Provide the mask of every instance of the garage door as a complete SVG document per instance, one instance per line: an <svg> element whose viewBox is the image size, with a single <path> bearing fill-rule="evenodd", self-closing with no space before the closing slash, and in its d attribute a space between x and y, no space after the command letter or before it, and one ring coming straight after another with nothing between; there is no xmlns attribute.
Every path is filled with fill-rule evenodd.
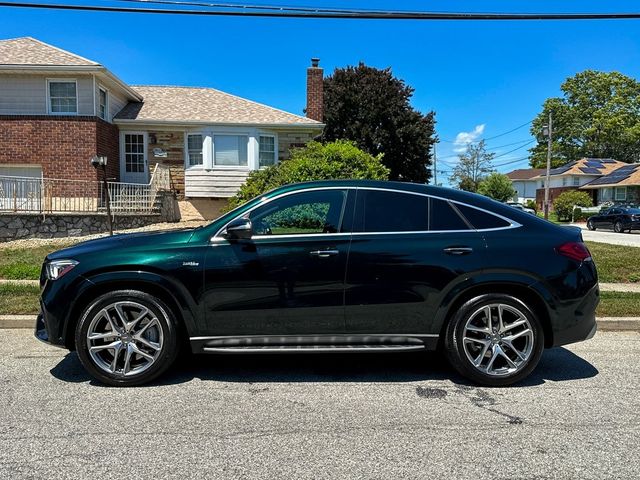
<svg viewBox="0 0 640 480"><path fill-rule="evenodd" d="M40 207L42 186L42 170L40 166L12 166L0 165L0 210L19 211L39 211Z"/></svg>

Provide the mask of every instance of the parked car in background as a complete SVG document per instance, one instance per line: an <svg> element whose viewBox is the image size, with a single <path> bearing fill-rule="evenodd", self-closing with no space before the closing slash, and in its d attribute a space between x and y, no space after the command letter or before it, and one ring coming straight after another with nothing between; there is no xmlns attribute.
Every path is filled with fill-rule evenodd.
<svg viewBox="0 0 640 480"><path fill-rule="evenodd" d="M173 362L180 346L187 346L195 353L237 354L343 352L406 352L442 348L458 372L479 384L493 386L512 384L526 377L536 366L544 348L590 339L596 331L595 312L599 297L596 267L578 229L561 227L480 195L455 190L408 183L343 180L287 185L258 197L205 226L194 229L121 235L88 241L46 256L41 275L41 312L36 323L36 338L77 351L81 362L90 374L108 385L139 385L160 376Z"/></svg>
<svg viewBox="0 0 640 480"><path fill-rule="evenodd" d="M537 213L533 209L526 207L522 204L517 202L504 202L508 205L519 210L535 215Z"/></svg>
<svg viewBox="0 0 640 480"><path fill-rule="evenodd" d="M587 228L590 230L596 230L597 228L608 229L612 229L618 233L622 233L626 231L636 230L640 230L640 208L627 206L614 206L600 212L600 214L589 217L587 221Z"/></svg>

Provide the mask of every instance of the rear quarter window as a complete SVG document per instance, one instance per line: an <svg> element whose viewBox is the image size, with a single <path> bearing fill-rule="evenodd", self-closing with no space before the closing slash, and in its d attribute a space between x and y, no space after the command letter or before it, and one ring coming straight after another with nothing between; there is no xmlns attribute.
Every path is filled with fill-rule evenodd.
<svg viewBox="0 0 640 480"><path fill-rule="evenodd" d="M456 207L473 227L478 230L489 229L504 228L510 226L509 222L493 214L462 204L455 204Z"/></svg>
<svg viewBox="0 0 640 480"><path fill-rule="evenodd" d="M430 199L429 218L429 231L453 231L470 230L469 226L456 210L446 201L433 198Z"/></svg>

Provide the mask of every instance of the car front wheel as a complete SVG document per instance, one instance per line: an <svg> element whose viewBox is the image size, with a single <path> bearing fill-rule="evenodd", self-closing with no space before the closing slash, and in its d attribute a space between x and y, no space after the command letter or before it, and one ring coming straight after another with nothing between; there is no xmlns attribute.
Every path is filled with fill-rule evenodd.
<svg viewBox="0 0 640 480"><path fill-rule="evenodd" d="M596 228L592 220L588 220L587 225L588 230L592 231L596 230Z"/></svg>
<svg viewBox="0 0 640 480"><path fill-rule="evenodd" d="M617 233L622 233L623 231L623 227L622 222L618 221L616 221L614 225L614 231Z"/></svg>
<svg viewBox="0 0 640 480"><path fill-rule="evenodd" d="M540 322L530 308L517 298L503 294L487 294L469 300L459 309L448 325L445 334L446 353L452 366L465 377L479 384L487 386L504 386L520 381L531 373L538 363L544 348L544 334Z"/></svg>
<svg viewBox="0 0 640 480"><path fill-rule="evenodd" d="M82 364L91 375L103 383L114 386L133 386L149 382L163 373L173 362L177 353L178 346L175 320L170 310L158 299L144 292L128 290L109 292L98 298L86 308L76 328L75 342L78 355Z"/></svg>

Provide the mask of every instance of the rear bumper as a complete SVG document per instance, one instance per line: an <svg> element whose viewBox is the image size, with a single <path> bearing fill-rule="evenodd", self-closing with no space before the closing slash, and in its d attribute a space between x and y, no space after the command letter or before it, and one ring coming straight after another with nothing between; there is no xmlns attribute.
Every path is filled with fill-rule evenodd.
<svg viewBox="0 0 640 480"><path fill-rule="evenodd" d="M599 286L596 284L580 301L563 308L554 321L552 318L553 342L553 346L559 346L582 341L587 340L593 337L597 331L596 314L596 308L599 302Z"/></svg>

